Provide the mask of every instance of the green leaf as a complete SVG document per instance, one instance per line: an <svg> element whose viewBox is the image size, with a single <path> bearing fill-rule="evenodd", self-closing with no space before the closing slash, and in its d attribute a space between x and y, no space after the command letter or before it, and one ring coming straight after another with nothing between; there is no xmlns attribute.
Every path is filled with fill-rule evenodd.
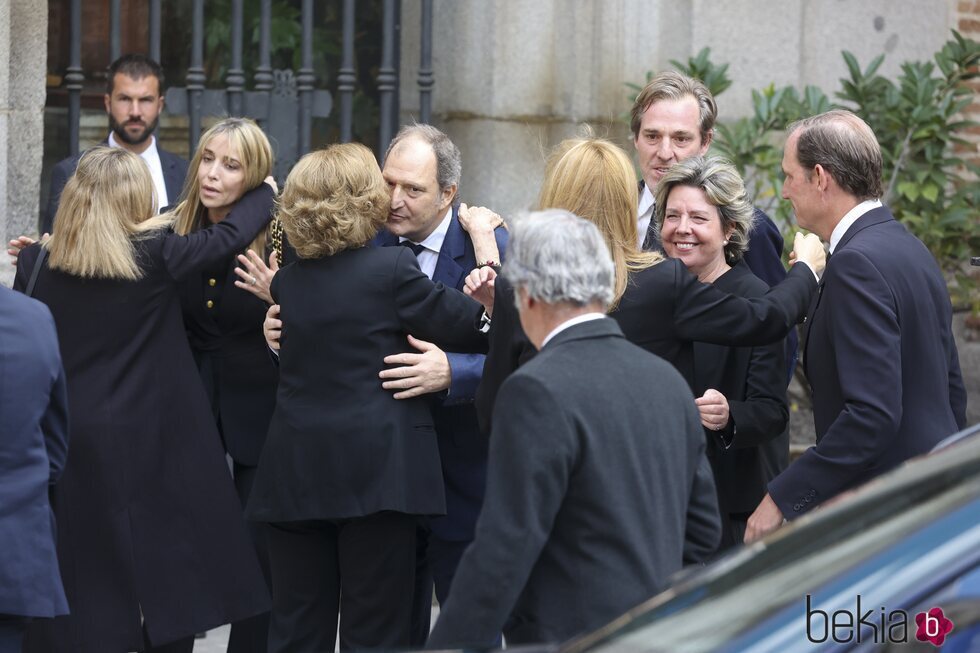
<svg viewBox="0 0 980 653"><path fill-rule="evenodd" d="M918 199L920 192L919 186L913 182L904 181L906 182L900 182L897 187L898 192L913 202Z"/></svg>

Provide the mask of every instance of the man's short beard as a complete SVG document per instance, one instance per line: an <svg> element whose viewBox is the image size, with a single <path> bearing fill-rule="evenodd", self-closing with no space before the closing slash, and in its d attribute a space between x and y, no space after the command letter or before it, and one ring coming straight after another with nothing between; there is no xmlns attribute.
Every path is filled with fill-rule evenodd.
<svg viewBox="0 0 980 653"><path fill-rule="evenodd" d="M117 138L130 145L138 145L144 143L151 137L158 125L159 120L159 116L143 131L141 135L135 138L125 131L124 126L115 120L113 116L109 113L109 118L110 128Z"/></svg>

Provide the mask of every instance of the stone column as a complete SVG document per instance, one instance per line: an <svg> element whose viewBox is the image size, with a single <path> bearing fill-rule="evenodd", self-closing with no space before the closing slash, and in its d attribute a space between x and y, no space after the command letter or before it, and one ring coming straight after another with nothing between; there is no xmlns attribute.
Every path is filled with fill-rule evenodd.
<svg viewBox="0 0 980 653"><path fill-rule="evenodd" d="M47 11L34 0L8 0L0 3L0 239L4 242L20 234L36 234L39 190L43 147L43 113L45 98L47 33ZM0 262L0 282L9 286L14 275L5 254Z"/></svg>

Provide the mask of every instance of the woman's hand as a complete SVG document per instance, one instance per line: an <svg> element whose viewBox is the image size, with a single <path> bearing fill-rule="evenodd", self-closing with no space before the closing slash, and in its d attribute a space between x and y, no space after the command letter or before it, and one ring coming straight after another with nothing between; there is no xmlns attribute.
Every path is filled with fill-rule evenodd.
<svg viewBox="0 0 980 653"><path fill-rule="evenodd" d="M8 248L7 252L11 257L11 265L16 266L20 251L37 241L27 236L21 236L8 242ZM42 242L48 238L50 234L44 233L41 238Z"/></svg>
<svg viewBox="0 0 980 653"><path fill-rule="evenodd" d="M268 184L272 189L274 193L278 195L278 186L276 181L274 177L270 175L264 179L264 183Z"/></svg>
<svg viewBox="0 0 980 653"><path fill-rule="evenodd" d="M490 267L487 266L473 269L465 279L464 293L481 303L484 307L488 316L492 316L495 296L495 279L497 276L497 272Z"/></svg>
<svg viewBox="0 0 980 653"><path fill-rule="evenodd" d="M730 411L728 402L725 396L715 389L709 389L700 397L695 400L699 413L701 422L704 427L710 430L719 431L726 427L730 419Z"/></svg>
<svg viewBox="0 0 980 653"><path fill-rule="evenodd" d="M478 265L499 264L501 259L494 232L497 226L506 225L499 215L484 207L469 207L465 204L460 204L458 215L461 226L466 230L474 247L474 255Z"/></svg>
<svg viewBox="0 0 980 653"><path fill-rule="evenodd" d="M242 267L236 267L235 272L241 279L235 281L235 286L253 294L269 304L273 304L270 289L272 279L279 268L276 251L270 254L268 266L253 250L249 249L245 255L238 255L238 260Z"/></svg>
<svg viewBox="0 0 980 653"><path fill-rule="evenodd" d="M268 310L263 325L263 332L266 342L270 349L278 352L280 348L280 343L282 323L279 318L280 314L280 306L274 303Z"/></svg>
<svg viewBox="0 0 980 653"><path fill-rule="evenodd" d="M790 263L802 262L807 264L819 278L822 274L826 264L826 252L823 245L818 236L814 234L804 234L797 231L794 242L794 248L790 258Z"/></svg>
<svg viewBox="0 0 980 653"><path fill-rule="evenodd" d="M458 213L458 217L461 225L469 234L493 232L499 226L507 227L500 215L485 207L469 207L466 203L461 203Z"/></svg>

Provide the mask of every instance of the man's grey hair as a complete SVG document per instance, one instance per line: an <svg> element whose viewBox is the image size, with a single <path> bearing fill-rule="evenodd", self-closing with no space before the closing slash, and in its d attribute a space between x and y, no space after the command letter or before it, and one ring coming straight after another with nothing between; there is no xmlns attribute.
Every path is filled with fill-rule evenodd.
<svg viewBox="0 0 980 653"><path fill-rule="evenodd" d="M529 297L549 304L566 303L582 306L597 302L605 309L613 300L615 281L614 266L607 245L594 224L567 211L555 209L529 213L512 219L507 261L503 273L516 289L524 288Z"/></svg>
<svg viewBox="0 0 980 653"><path fill-rule="evenodd" d="M437 170L437 182L441 191L455 185L458 192L461 175L461 155L459 149L446 134L432 125L416 123L401 127L387 148L384 159L386 160L395 147L408 138L418 138L429 144L432 148L436 158Z"/></svg>

